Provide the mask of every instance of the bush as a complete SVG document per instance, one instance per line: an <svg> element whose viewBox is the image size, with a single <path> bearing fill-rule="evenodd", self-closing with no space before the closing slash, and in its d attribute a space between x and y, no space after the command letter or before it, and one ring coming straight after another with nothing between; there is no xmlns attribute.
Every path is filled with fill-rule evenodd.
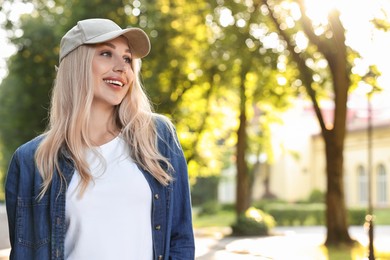
<svg viewBox="0 0 390 260"><path fill-rule="evenodd" d="M366 213L366 209L356 208L355 208L348 209L348 220L350 225L363 225L365 222Z"/></svg>
<svg viewBox="0 0 390 260"><path fill-rule="evenodd" d="M237 236L265 236L269 234L269 230L275 226L275 221L272 216L266 213L261 210L251 207L246 211L244 215L238 217L236 223L232 225L232 235Z"/></svg>
<svg viewBox="0 0 390 260"><path fill-rule="evenodd" d="M199 215L200 216L208 215L212 215L216 214L220 211L221 207L221 206L217 201L213 200L211 201L209 201L202 204L200 208Z"/></svg>
<svg viewBox="0 0 390 260"><path fill-rule="evenodd" d="M308 200L306 201L309 203L324 203L325 201L325 196L324 192L321 191L317 189L314 189L309 196Z"/></svg>
<svg viewBox="0 0 390 260"><path fill-rule="evenodd" d="M298 225L302 226L307 225L325 225L325 214L326 208L325 204L317 203L295 204L289 204L285 203L281 204L271 204L266 206L265 209L266 212L273 216L278 226L294 226ZM351 225L360 225L364 224L365 220L366 210L357 208L351 208L347 210L348 222Z"/></svg>
<svg viewBox="0 0 390 260"><path fill-rule="evenodd" d="M281 204L287 204L287 202L283 200L279 199L263 199L256 201L252 203L252 206L258 209L265 211L267 211L266 209L268 205Z"/></svg>
<svg viewBox="0 0 390 260"><path fill-rule="evenodd" d="M324 205L315 203L313 204L288 204L284 203L282 204L271 204L266 207L265 210L274 217L279 227L280 226L291 226L300 225L300 226L308 224L315 225L320 225L324 224L325 220Z"/></svg>
<svg viewBox="0 0 390 260"><path fill-rule="evenodd" d="M225 203L227 204L221 204L221 210L230 211L235 211L235 204L229 203Z"/></svg>

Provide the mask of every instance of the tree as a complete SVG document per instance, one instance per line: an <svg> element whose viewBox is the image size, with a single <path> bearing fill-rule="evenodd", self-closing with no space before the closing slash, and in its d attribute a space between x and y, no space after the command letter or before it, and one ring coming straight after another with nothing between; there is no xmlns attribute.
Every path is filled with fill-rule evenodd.
<svg viewBox="0 0 390 260"><path fill-rule="evenodd" d="M40 19L33 19L25 17L23 27L24 37L12 40L18 48L18 52L8 61L9 74L2 82L0 89L0 98L1 106L0 115L1 119L0 136L3 145L2 150L3 155L2 168L7 169L8 161L16 147L40 133L45 128L47 115L47 109L49 105L49 90L52 84L52 80L54 76L56 60L52 51L55 47L56 38L53 33L52 26L43 24ZM45 43L45 48L42 48L42 43Z"/></svg>
<svg viewBox="0 0 390 260"><path fill-rule="evenodd" d="M312 102L315 113L321 128L321 134L325 144L326 170L327 183L326 190L326 214L327 236L325 244L330 245L349 244L353 242L348 232L347 213L344 194L343 177L343 159L344 141L346 133L347 107L348 94L351 86L351 64L348 57L357 54L347 46L345 40L345 30L341 21L339 12L335 9L330 12L328 18L328 24L322 26L323 34L315 33L315 26L306 14L305 6L302 0L292 2L300 11L300 19L296 20L295 28L302 29L311 44L306 50L299 49L294 38L294 30L286 28L285 24L282 18L287 16L279 13L280 7L276 9L277 4L272 1L263 0L275 29L285 42L291 58L296 64L299 71L299 77L302 81L308 95ZM333 120L332 124L326 124L319 103L322 94L326 93L328 90L334 105ZM321 74L318 68L309 67L307 60L318 60L318 53L328 63L328 69L324 75L319 83L313 80ZM330 83L331 88L326 87ZM330 78L328 83L326 77Z"/></svg>
<svg viewBox="0 0 390 260"><path fill-rule="evenodd" d="M212 18L208 19L209 27L213 32L212 53L218 53L222 59L215 59L220 63L217 67L224 67L223 80L220 84L220 88L227 89L233 94L237 101L234 105L238 124L234 130L236 138L235 148L236 182L236 214L238 218L251 206L253 171L257 163L248 161L250 156L268 153L269 163L272 159L272 153L268 148L270 140L259 137L267 131L267 125L271 122L267 120L259 120L259 112L262 119L268 119L272 117L273 110L283 109L289 106L288 96L295 92L291 89L284 88L283 83L278 83L278 79L283 79L287 81L289 70L278 66L278 56L273 48L264 44L260 39L266 38L266 32L261 30L261 26L264 22L264 17L255 15L256 11L260 9L260 2L252 2L219 2L213 8Z"/></svg>
<svg viewBox="0 0 390 260"><path fill-rule="evenodd" d="M173 119L176 125L189 167L190 178L194 182L197 175L203 176L216 175L220 166L218 162L218 152L216 147L217 139L205 133L211 130L209 120L212 114L212 97L216 86L214 76L216 70L212 63L208 62L209 57L207 31L204 21L205 14L209 9L206 1L172 1L159 1L155 2L143 1L140 7L143 11L139 19L151 36L152 51L145 62L143 77L146 88L158 112L165 114ZM206 138L210 138L205 152L204 143Z"/></svg>

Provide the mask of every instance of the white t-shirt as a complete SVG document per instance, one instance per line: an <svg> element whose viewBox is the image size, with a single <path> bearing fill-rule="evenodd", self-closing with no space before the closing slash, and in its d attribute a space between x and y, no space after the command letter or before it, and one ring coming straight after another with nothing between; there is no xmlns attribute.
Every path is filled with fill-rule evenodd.
<svg viewBox="0 0 390 260"><path fill-rule="evenodd" d="M102 163L99 157L91 151L87 154L87 158L93 178L84 194L80 198L78 186L80 179L78 172L76 171L69 185L66 196L66 223L67 229L65 239L65 260L82 260L86 259L101 260L123 259L153 260L153 244L152 239L151 216L152 195L147 181L129 155L128 146L120 136L96 149L106 161Z"/></svg>

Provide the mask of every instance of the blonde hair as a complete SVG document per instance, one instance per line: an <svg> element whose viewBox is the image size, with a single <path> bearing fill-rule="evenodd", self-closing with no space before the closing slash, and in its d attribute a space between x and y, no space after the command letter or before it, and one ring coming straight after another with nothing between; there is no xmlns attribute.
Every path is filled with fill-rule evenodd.
<svg viewBox="0 0 390 260"><path fill-rule="evenodd" d="M92 177L85 156L85 150L93 147L87 133L88 126L90 121L90 113L93 96L93 80L91 66L95 50L93 46L82 45L67 55L60 63L53 89L51 103L49 124L44 138L37 149L35 156L37 167L43 179L42 189L40 194L41 198L49 189L55 170L60 176L62 184L65 180L60 168L59 161L60 156L69 156L80 176L81 181L80 195L84 192ZM135 78L129 92L115 110L114 120L120 130L121 129L124 140L129 144L131 157L138 165L149 172L163 185L167 185L172 180L172 176L164 170L162 166L172 169L169 161L159 153L157 145L158 135L154 120L156 115L152 110L151 104L142 87L139 76L141 65L141 59L133 59L132 64ZM169 120L164 120L171 126Z"/></svg>

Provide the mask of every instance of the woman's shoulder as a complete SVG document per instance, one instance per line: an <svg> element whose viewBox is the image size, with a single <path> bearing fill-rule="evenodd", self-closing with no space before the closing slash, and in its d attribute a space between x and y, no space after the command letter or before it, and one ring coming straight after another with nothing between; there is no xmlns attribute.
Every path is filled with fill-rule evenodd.
<svg viewBox="0 0 390 260"><path fill-rule="evenodd" d="M156 114L154 117L154 120L157 132L158 138L159 147L167 146L175 150L177 148L181 149L178 139L175 126L169 118L165 116L160 114Z"/></svg>
<svg viewBox="0 0 390 260"><path fill-rule="evenodd" d="M160 129L169 128L167 127L172 127L173 125L172 121L166 116L164 115L155 113L154 115L153 113L153 118L157 128Z"/></svg>
<svg viewBox="0 0 390 260"><path fill-rule="evenodd" d="M175 128L171 120L167 117L163 115L159 114L155 114L154 117L154 121L158 134L165 137L171 136L175 134Z"/></svg>
<svg viewBox="0 0 390 260"><path fill-rule="evenodd" d="M18 147L15 153L16 153L20 154L24 156L28 156L28 155L32 156L34 155L37 148L43 139L44 137L44 135L42 134L26 142Z"/></svg>

